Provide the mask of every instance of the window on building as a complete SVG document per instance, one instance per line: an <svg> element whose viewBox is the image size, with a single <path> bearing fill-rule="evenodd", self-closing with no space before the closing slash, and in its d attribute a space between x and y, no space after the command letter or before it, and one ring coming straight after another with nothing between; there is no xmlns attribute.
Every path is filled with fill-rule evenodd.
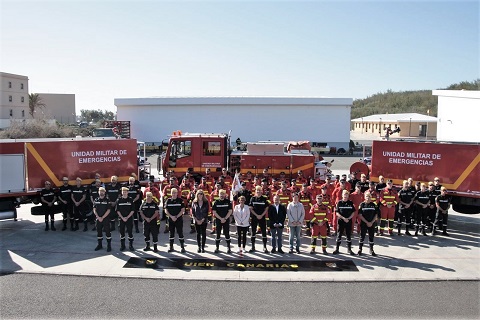
<svg viewBox="0 0 480 320"><path fill-rule="evenodd" d="M11 118L13 115L13 109L12 110L11 108L9 113Z"/></svg>
<svg viewBox="0 0 480 320"><path fill-rule="evenodd" d="M25 110L22 110L22 117L25 117Z"/></svg>
<svg viewBox="0 0 480 320"><path fill-rule="evenodd" d="M221 142L219 141L205 141L203 144L203 152L204 156L217 156L221 155Z"/></svg>
<svg viewBox="0 0 480 320"><path fill-rule="evenodd" d="M21 102L24 103L24 97L21 97Z"/></svg>
<svg viewBox="0 0 480 320"><path fill-rule="evenodd" d="M12 88L12 82L9 82L9 88Z"/></svg>
<svg viewBox="0 0 480 320"><path fill-rule="evenodd" d="M23 91L24 88L24 84L22 82L21 84L21 88Z"/></svg>
<svg viewBox="0 0 480 320"><path fill-rule="evenodd" d="M13 99L11 95L9 97L9 102L12 102Z"/></svg>

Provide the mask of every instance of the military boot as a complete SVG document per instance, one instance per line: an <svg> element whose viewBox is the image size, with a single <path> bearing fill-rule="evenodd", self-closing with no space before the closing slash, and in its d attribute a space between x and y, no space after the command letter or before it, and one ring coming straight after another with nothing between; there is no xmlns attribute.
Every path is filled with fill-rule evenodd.
<svg viewBox="0 0 480 320"><path fill-rule="evenodd" d="M142 250L145 251L151 251L150 244L150 242L148 241L146 241L146 245L144 249Z"/></svg>
<svg viewBox="0 0 480 320"><path fill-rule="evenodd" d="M121 244L120 251L124 251L126 248L125 243L125 239L121 239Z"/></svg>
<svg viewBox="0 0 480 320"><path fill-rule="evenodd" d="M98 243L95 249L93 250L97 251L103 248L102 243L102 239L100 239L96 241L98 242Z"/></svg>
<svg viewBox="0 0 480 320"><path fill-rule="evenodd" d="M54 226L54 221L53 220L49 223L51 223L51 229L52 231L56 231L55 224Z"/></svg>
<svg viewBox="0 0 480 320"><path fill-rule="evenodd" d="M111 245L111 239L107 239L107 252L110 252L112 250Z"/></svg>

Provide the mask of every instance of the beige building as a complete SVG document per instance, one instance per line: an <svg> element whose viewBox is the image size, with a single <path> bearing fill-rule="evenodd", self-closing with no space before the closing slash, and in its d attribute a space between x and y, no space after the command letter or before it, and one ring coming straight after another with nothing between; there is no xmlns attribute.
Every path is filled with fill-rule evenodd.
<svg viewBox="0 0 480 320"><path fill-rule="evenodd" d="M1 89L0 96L0 128L4 128L9 127L12 120L23 120L31 118L29 114L28 76L25 76L12 74L8 73L0 72L0 85Z"/></svg>
<svg viewBox="0 0 480 320"><path fill-rule="evenodd" d="M414 113L402 113L400 114L379 114L358 118L351 120L353 132L359 134L363 133L368 134L373 134L378 133L379 136L384 136L387 128L389 127L393 130L399 127L401 132L395 133L394 137L411 137L418 138L435 139L437 134L437 118L435 117Z"/></svg>
<svg viewBox="0 0 480 320"><path fill-rule="evenodd" d="M45 117L49 119L53 119L60 123L69 124L76 123L75 102L75 94L60 94L42 93L38 93L42 101L45 105L45 108L44 108L38 112L43 112Z"/></svg>

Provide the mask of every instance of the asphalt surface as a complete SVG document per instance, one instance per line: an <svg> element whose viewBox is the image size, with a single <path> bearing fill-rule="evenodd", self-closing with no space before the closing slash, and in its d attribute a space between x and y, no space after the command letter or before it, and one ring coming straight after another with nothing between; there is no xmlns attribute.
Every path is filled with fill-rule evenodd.
<svg viewBox="0 0 480 320"><path fill-rule="evenodd" d="M288 319L476 319L480 316L479 301L479 283L475 281L403 282L344 282L332 283L286 282L279 283L202 281L164 280L20 274L0 276L1 300L0 298L1 319L18 318L125 318L162 318L181 319L190 318L203 319L207 318L234 319L265 319L269 318Z"/></svg>

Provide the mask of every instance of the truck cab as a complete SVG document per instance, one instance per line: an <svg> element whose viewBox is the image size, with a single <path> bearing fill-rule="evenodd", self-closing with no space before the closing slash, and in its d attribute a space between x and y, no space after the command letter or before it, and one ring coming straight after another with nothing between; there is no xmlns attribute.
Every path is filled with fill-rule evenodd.
<svg viewBox="0 0 480 320"><path fill-rule="evenodd" d="M203 175L207 167L210 169L214 177L219 176L221 172L221 168L225 167L228 162L229 138L229 134L202 134L188 133L182 134L179 130L171 136L166 152L162 153L160 160L162 164L161 170L164 175L168 171L173 171L175 176L180 177L189 169L194 176Z"/></svg>

